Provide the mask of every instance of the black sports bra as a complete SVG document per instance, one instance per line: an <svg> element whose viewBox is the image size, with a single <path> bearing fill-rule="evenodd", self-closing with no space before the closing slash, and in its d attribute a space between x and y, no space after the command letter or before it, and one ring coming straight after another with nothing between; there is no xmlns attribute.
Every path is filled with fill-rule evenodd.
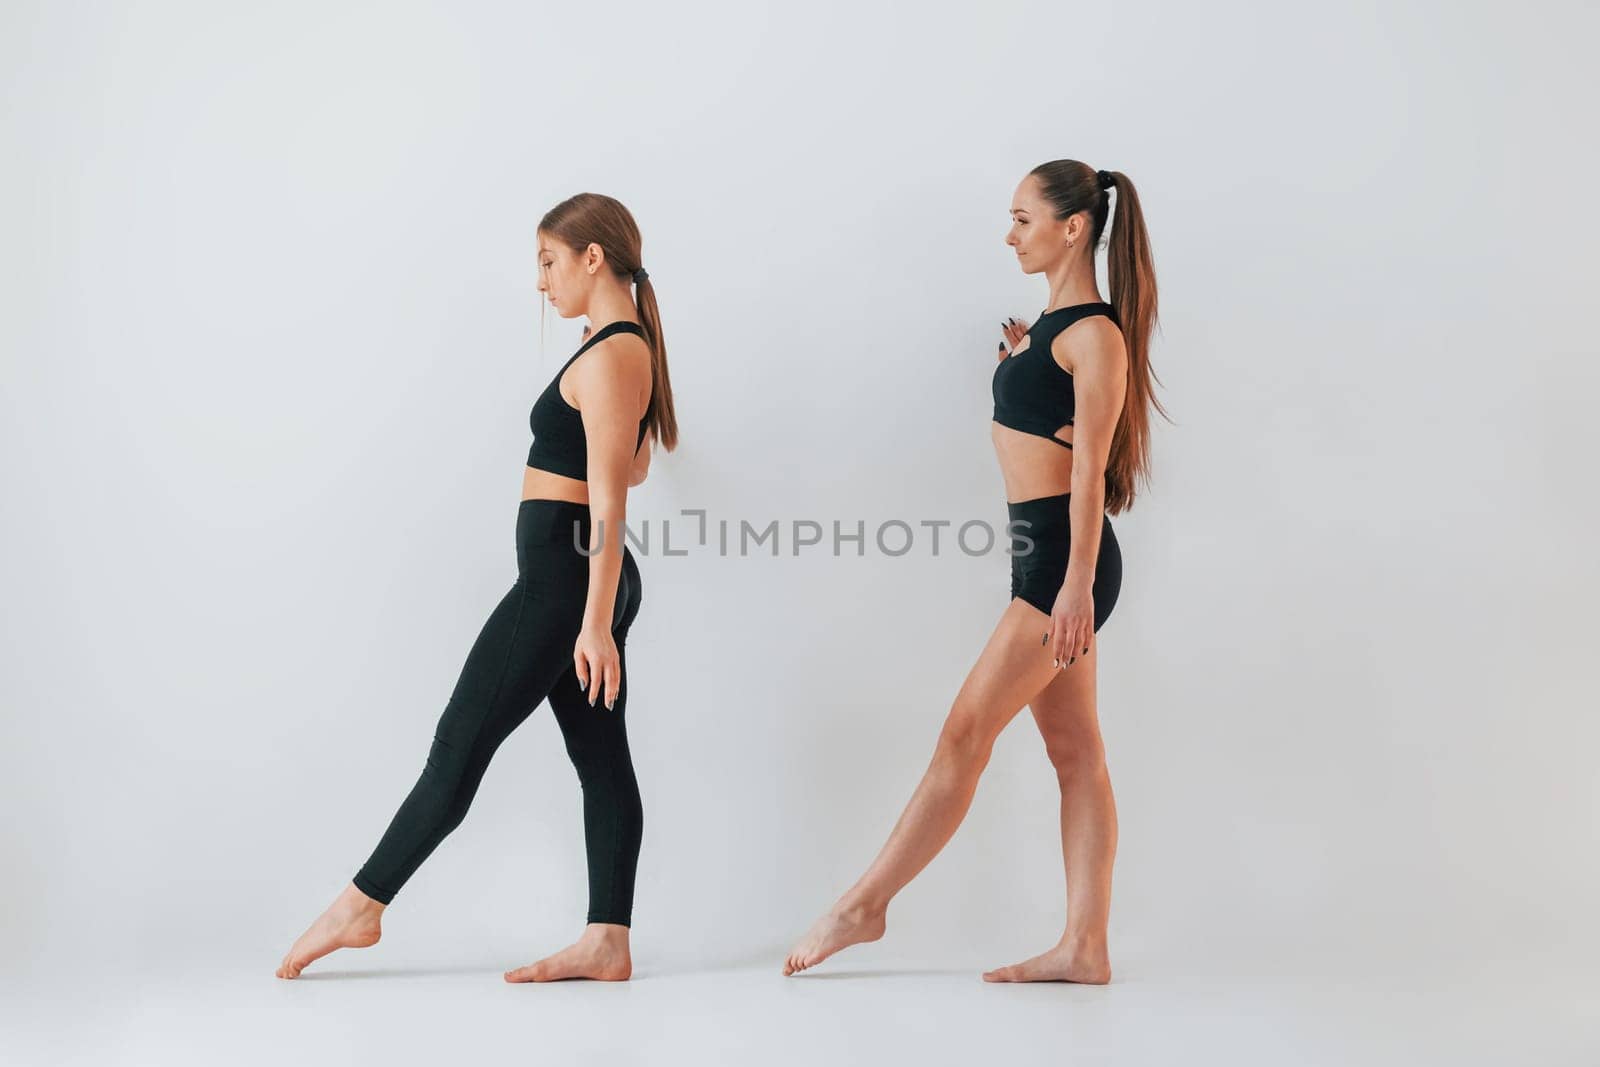
<svg viewBox="0 0 1600 1067"><path fill-rule="evenodd" d="M587 476L587 447L581 414L560 395L559 384L563 374L584 352L601 340L618 332L630 332L646 337L640 324L627 320L617 320L594 332L554 376L530 411L530 426L534 436L526 465L583 481ZM644 442L649 409L640 421L635 453Z"/></svg>
<svg viewBox="0 0 1600 1067"><path fill-rule="evenodd" d="M1013 429L1046 438L1070 450L1072 444L1054 435L1062 426L1073 425L1075 406L1072 374L1064 370L1051 354L1051 343L1062 330L1080 319L1099 314L1115 319L1115 306L1103 301L1061 307L1044 313L1028 330L1029 342L1023 350L1000 360L992 378L993 421Z"/></svg>

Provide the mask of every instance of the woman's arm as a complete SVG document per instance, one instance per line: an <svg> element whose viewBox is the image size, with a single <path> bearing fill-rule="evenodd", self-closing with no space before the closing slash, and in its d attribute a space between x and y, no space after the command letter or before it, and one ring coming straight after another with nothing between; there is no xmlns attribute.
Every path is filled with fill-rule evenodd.
<svg viewBox="0 0 1600 1067"><path fill-rule="evenodd" d="M580 635L574 654L579 676L589 693L591 703L602 694L608 707L614 702L620 682L620 662L611 633L613 610L622 562L626 502L642 400L650 388L650 353L643 340L633 335L620 335L602 340L578 366L574 386L586 436L588 494L591 525L588 592Z"/></svg>
<svg viewBox="0 0 1600 1067"><path fill-rule="evenodd" d="M1084 652L1093 636L1093 608L1092 589L1104 514L1104 480L1112 439L1125 399L1128 360L1120 328L1104 317L1085 319L1079 329L1064 331L1052 342L1052 356L1069 367L1073 377L1075 411L1073 423L1071 493L1069 511L1071 547L1066 575L1051 616L1057 666L1065 667Z"/></svg>

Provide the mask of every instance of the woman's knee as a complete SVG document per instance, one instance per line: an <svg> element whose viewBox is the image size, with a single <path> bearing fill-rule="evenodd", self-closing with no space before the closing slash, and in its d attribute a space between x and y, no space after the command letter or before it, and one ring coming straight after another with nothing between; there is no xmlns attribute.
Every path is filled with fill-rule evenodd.
<svg viewBox="0 0 1600 1067"><path fill-rule="evenodd" d="M1066 731L1046 737L1046 753L1060 781L1065 782L1106 773L1104 746L1098 734L1085 731Z"/></svg>
<svg viewBox="0 0 1600 1067"><path fill-rule="evenodd" d="M462 820L471 804L485 771L486 761L472 750L436 734L432 744L423 774L423 778L440 811L440 820L453 826Z"/></svg>
<svg viewBox="0 0 1600 1067"><path fill-rule="evenodd" d="M935 763L954 770L981 770L989 759L997 734L989 724L975 714L964 712L958 706L947 719L941 731L934 757Z"/></svg>

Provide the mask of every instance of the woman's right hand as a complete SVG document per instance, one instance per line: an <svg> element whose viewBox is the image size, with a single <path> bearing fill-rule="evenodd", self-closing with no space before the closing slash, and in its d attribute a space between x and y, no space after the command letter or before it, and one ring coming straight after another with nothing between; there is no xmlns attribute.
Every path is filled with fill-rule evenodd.
<svg viewBox="0 0 1600 1067"><path fill-rule="evenodd" d="M577 680L587 696L589 704L593 706L597 698L603 698L603 704L608 709L614 708L621 682L620 656L613 635L608 629L583 625L574 647L574 667Z"/></svg>
<svg viewBox="0 0 1600 1067"><path fill-rule="evenodd" d="M1000 345L998 355L998 360L1003 360L1009 356L1027 335L1029 327L1014 318L1008 318L1002 322L1002 331L1003 340Z"/></svg>

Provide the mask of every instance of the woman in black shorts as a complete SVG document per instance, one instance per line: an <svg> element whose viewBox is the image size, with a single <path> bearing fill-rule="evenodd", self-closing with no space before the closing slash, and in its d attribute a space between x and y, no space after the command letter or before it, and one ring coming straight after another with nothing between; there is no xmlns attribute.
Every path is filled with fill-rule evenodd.
<svg viewBox="0 0 1600 1067"><path fill-rule="evenodd" d="M1075 160L1056 160L1031 170L1015 191L1007 239L1024 273L1044 273L1049 284L1049 308L1030 326L1006 319L993 380L993 438L1005 485L1013 543L1011 601L952 705L925 776L873 864L793 948L782 969L788 975L814 965L844 947L883 936L888 903L942 848L964 818L998 733L1027 703L1031 708L1059 781L1068 908L1065 931L1056 946L1024 962L984 973L990 981L1061 980L1104 984L1111 976L1106 935L1117 824L1095 706L1096 635L1115 605L1121 582L1121 557L1108 514L1124 511L1134 500L1136 481L1148 477L1149 409L1162 410L1154 395L1147 347L1156 317L1156 288L1149 244L1135 189L1125 174L1097 170ZM1111 303L1100 300L1094 255L1109 218L1114 193L1116 209L1108 240Z"/></svg>
<svg viewBox="0 0 1600 1067"><path fill-rule="evenodd" d="M541 981L562 978L627 979L631 974L629 939L635 872L642 834L642 811L625 729L628 690L624 642L642 601L639 569L623 538L627 490L645 479L653 440L671 451L678 439L657 301L641 262L641 235L628 209L610 197L586 193L562 201L538 225L540 289L563 317L586 316L596 327L536 401L529 418L533 434L516 525L517 579L484 624L435 729L425 767L370 856L326 912L295 942L276 974L294 979L308 963L339 948L371 946L380 938L380 915L413 873L465 816L488 764L501 742L545 699L556 717L583 791L589 894L587 926L574 946L504 975L507 981Z"/></svg>

